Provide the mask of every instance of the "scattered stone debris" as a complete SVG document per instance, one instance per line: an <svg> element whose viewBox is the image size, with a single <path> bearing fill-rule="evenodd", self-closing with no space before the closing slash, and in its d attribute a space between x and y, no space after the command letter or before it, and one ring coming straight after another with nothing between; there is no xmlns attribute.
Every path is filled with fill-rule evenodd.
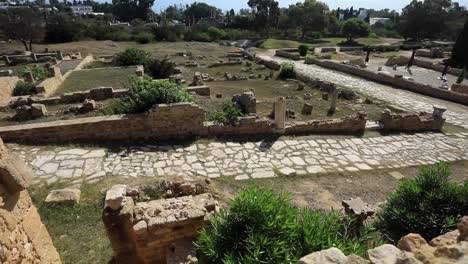
<svg viewBox="0 0 468 264"><path fill-rule="evenodd" d="M312 98L312 94L308 93L306 93L305 95L304 93L303 99L308 101L309 100L313 99Z"/></svg>
<svg viewBox="0 0 468 264"><path fill-rule="evenodd" d="M23 121L28 120L35 119L43 117L47 115L47 110L45 105L43 104L33 104L29 105L25 105L21 106L16 109L16 114L14 117L15 120Z"/></svg>
<svg viewBox="0 0 468 264"><path fill-rule="evenodd" d="M313 105L308 103L305 103L303 106L302 111L301 111L303 115L311 115L313 110Z"/></svg>
<svg viewBox="0 0 468 264"><path fill-rule="evenodd" d="M194 77L193 75L193 80L191 84L188 86L203 86L204 84L202 76L203 75L199 72L195 72Z"/></svg>
<svg viewBox="0 0 468 264"><path fill-rule="evenodd" d="M52 190L47 196L44 203L53 204L68 205L72 205L79 204L81 192L79 189L60 189L58 190Z"/></svg>

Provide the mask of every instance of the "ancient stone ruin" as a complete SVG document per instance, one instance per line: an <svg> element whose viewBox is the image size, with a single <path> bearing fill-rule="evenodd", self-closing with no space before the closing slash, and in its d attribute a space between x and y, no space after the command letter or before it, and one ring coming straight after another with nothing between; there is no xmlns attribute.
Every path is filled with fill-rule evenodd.
<svg viewBox="0 0 468 264"><path fill-rule="evenodd" d="M217 202L210 193L206 193L204 188L199 184L190 182L165 183L168 189L166 193L170 198L139 202L140 190L123 185L115 185L106 193L105 208L103 212L103 220L114 251L114 260L118 263L166 263L168 255L179 250L178 245L184 241L190 242L197 239L200 230L208 224L209 217L218 210Z"/></svg>
<svg viewBox="0 0 468 264"><path fill-rule="evenodd" d="M446 110L446 108L438 106L434 106L434 111L432 114L421 112L423 113L395 113L388 109L382 113L381 117L379 121L382 126L384 131L396 131L413 132L436 131L441 131L445 123L445 119L443 118L443 114Z"/></svg>
<svg viewBox="0 0 468 264"><path fill-rule="evenodd" d="M33 204L30 196L27 190L29 186L32 175L31 170L24 164L22 160L7 151L0 138L0 263L35 263L40 264L45 263L56 264L61 263L59 255L53 244L46 227L42 223L36 207Z"/></svg>

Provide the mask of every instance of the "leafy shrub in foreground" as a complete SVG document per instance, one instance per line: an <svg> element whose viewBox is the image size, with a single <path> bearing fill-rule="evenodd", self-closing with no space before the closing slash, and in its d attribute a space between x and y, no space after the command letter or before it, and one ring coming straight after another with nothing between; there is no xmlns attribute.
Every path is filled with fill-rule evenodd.
<svg viewBox="0 0 468 264"><path fill-rule="evenodd" d="M128 66L139 65L143 65L148 58L151 57L149 53L143 50L135 48L129 48L124 51L117 54L114 59L114 64L118 66Z"/></svg>
<svg viewBox="0 0 468 264"><path fill-rule="evenodd" d="M163 59L161 60L152 58L148 58L144 63L145 73L151 76L152 78L156 79L160 79L169 78L173 73L174 75L175 71L176 64L172 62L167 59Z"/></svg>
<svg viewBox="0 0 468 264"><path fill-rule="evenodd" d="M18 72L18 75L23 77L27 72L32 72L32 74L35 80L42 80L46 78L47 78L47 70L43 67L39 65L35 65L31 66L25 66L21 68Z"/></svg>
<svg viewBox="0 0 468 264"><path fill-rule="evenodd" d="M13 91L13 95L16 96L21 96L32 95L36 93L35 90L35 85L31 83L27 83L23 81L19 81L16 85Z"/></svg>
<svg viewBox="0 0 468 264"><path fill-rule="evenodd" d="M231 202L229 208L223 209L210 219L212 227L202 230L200 237L195 244L197 249L200 263L296 263L297 259L307 254L329 248L333 246L337 247L346 254L357 254L362 256L367 251L369 238L373 229L368 227L356 232L354 220L337 211L328 212L314 211L307 209L299 211L291 205L289 195L282 193L277 193L254 186L250 186L238 194Z"/></svg>
<svg viewBox="0 0 468 264"><path fill-rule="evenodd" d="M450 172L447 163L438 163L432 166L425 166L421 167L419 174L415 179L402 180L397 190L388 197L386 205L378 215L378 219L377 228L395 242L408 233L418 233L428 241L455 228L459 217L468 214L468 181L463 186L448 182Z"/></svg>
<svg viewBox="0 0 468 264"><path fill-rule="evenodd" d="M219 124L225 124L232 125L236 123L239 119L239 117L242 117L243 115L242 111L231 103L229 102L228 102L223 105L223 110L222 112L216 111L212 113L208 116L208 120Z"/></svg>
<svg viewBox="0 0 468 264"><path fill-rule="evenodd" d="M305 44L301 45L298 47L300 56L306 56L308 52L309 48L309 46L307 45L303 45Z"/></svg>
<svg viewBox="0 0 468 264"><path fill-rule="evenodd" d="M281 66L280 72L278 76L279 79L292 79L296 78L296 74L294 64L292 63L283 63Z"/></svg>
<svg viewBox="0 0 468 264"><path fill-rule="evenodd" d="M196 244L198 250L200 263L293 263L301 256L302 250L300 240L301 236L300 229L297 219L297 210L291 206L289 196L283 193L278 194L252 186L241 192L232 200L228 209L223 209L211 218L212 229L205 229L201 231L200 237Z"/></svg>
<svg viewBox="0 0 468 264"><path fill-rule="evenodd" d="M175 83L165 80L154 80L147 76L140 78L135 76L131 76L128 81L129 85L129 92L127 100L124 102L127 112L135 113L148 111L154 104L167 104L191 101L192 98L187 91Z"/></svg>

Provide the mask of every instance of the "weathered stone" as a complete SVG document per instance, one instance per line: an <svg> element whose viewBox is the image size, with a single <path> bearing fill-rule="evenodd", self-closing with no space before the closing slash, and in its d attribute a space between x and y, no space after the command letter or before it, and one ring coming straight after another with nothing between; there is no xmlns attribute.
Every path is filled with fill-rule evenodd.
<svg viewBox="0 0 468 264"><path fill-rule="evenodd" d="M295 176L296 174L296 170L289 167L286 167L281 169L280 168L279 172L281 175L288 176Z"/></svg>
<svg viewBox="0 0 468 264"><path fill-rule="evenodd" d="M301 112L302 112L303 115L311 115L313 110L313 105L308 103L304 103L303 107Z"/></svg>
<svg viewBox="0 0 468 264"><path fill-rule="evenodd" d="M425 239L418 234L411 233L401 238L398 243L397 246L400 250L403 250L411 252L415 252L416 250L420 250L425 248L429 246Z"/></svg>
<svg viewBox="0 0 468 264"><path fill-rule="evenodd" d="M308 93L304 94L304 95L303 99L306 100L311 100L312 98L312 94Z"/></svg>
<svg viewBox="0 0 468 264"><path fill-rule="evenodd" d="M31 110L30 108L31 113L31 117L34 118L39 118L43 117L47 115L47 110L45 105L43 104L31 104Z"/></svg>
<svg viewBox="0 0 468 264"><path fill-rule="evenodd" d="M312 253L308 255L301 258L298 262L298 264L346 264L348 259L338 248L332 247L332 248Z"/></svg>
<svg viewBox="0 0 468 264"><path fill-rule="evenodd" d="M202 74L199 72L195 72L194 75L193 80L191 84L188 86L204 86L203 77L202 79Z"/></svg>
<svg viewBox="0 0 468 264"><path fill-rule="evenodd" d="M363 68L367 67L366 66L366 64L364 60L360 58L358 59L354 59L349 61L349 64L353 66L357 66Z"/></svg>
<svg viewBox="0 0 468 264"><path fill-rule="evenodd" d="M234 95L232 99L232 102L239 106L243 113L248 114L255 114L256 112L256 105L257 101L255 96L254 93L250 92L245 92L245 93L238 95Z"/></svg>
<svg viewBox="0 0 468 264"><path fill-rule="evenodd" d="M322 93L322 100L324 100L328 101L329 97L329 93Z"/></svg>
<svg viewBox="0 0 468 264"><path fill-rule="evenodd" d="M95 101L91 99L86 99L83 103L81 107L81 110L84 112L89 112L93 111L97 109L97 105Z"/></svg>
<svg viewBox="0 0 468 264"><path fill-rule="evenodd" d="M366 203L359 197L356 198L342 201L342 205L344 206L345 210L346 213L354 217L362 218L364 220L368 217L372 216L374 214L374 210Z"/></svg>
<svg viewBox="0 0 468 264"><path fill-rule="evenodd" d="M25 189L28 188L32 178L32 171L27 167L25 165L22 159L10 154L10 155L0 161L0 180L7 188L10 193L16 193Z"/></svg>
<svg viewBox="0 0 468 264"><path fill-rule="evenodd" d="M119 184L113 186L107 191L105 199L105 206L113 210L117 210L121 209L124 205L124 199L126 195L127 190L127 186L125 185Z"/></svg>
<svg viewBox="0 0 468 264"><path fill-rule="evenodd" d="M61 189L57 190L53 190L48 194L46 198L45 203L55 204L72 205L79 204L81 192L79 189Z"/></svg>
<svg viewBox="0 0 468 264"><path fill-rule="evenodd" d="M373 249L369 249L367 252L370 260L372 264L395 264L397 261L398 257L401 252L398 248L394 246L389 244L386 244L379 247Z"/></svg>
<svg viewBox="0 0 468 264"><path fill-rule="evenodd" d="M457 238L461 241L468 241L468 216L464 216L459 222L457 226L458 230L460 234L459 238Z"/></svg>
<svg viewBox="0 0 468 264"><path fill-rule="evenodd" d="M92 89L89 92L89 97L92 99L100 101L100 100L104 100L109 98L113 98L114 92L112 87L100 87Z"/></svg>

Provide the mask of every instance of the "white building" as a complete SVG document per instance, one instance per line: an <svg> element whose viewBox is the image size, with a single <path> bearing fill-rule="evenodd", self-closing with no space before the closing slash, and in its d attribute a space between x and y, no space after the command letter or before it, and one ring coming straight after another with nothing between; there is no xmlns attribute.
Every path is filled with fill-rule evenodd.
<svg viewBox="0 0 468 264"><path fill-rule="evenodd" d="M368 10L364 9L360 9L359 11L358 18L363 19L361 20L365 20L368 16Z"/></svg>
<svg viewBox="0 0 468 264"><path fill-rule="evenodd" d="M81 6L71 6L71 8L72 12L76 15L90 15L94 14L93 12L93 8L90 6L85 6L79 5Z"/></svg>
<svg viewBox="0 0 468 264"><path fill-rule="evenodd" d="M377 23L385 24L391 22L391 19L389 18L370 18L369 24L371 25L371 26L376 24Z"/></svg>
<svg viewBox="0 0 468 264"><path fill-rule="evenodd" d="M0 9L6 9L10 7L14 7L15 5L15 3L11 1L7 0L8 1L0 2Z"/></svg>

